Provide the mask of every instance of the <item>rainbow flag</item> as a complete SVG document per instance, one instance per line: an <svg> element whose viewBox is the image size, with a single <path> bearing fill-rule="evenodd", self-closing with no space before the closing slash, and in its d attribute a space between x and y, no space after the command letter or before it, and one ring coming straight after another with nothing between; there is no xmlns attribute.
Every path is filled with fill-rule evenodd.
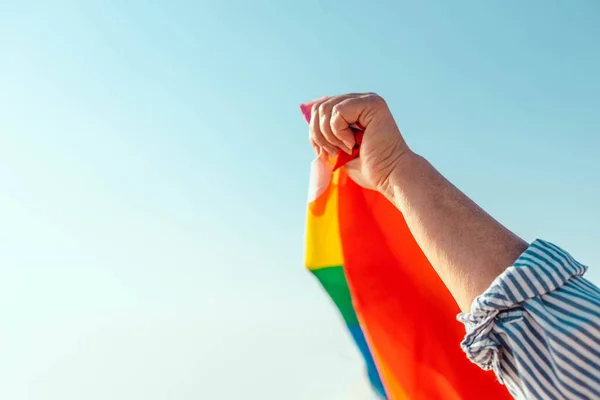
<svg viewBox="0 0 600 400"><path fill-rule="evenodd" d="M319 158L312 162L308 204L305 265L316 277L334 302L363 357L372 387L383 399L404 400L478 400L483 399L496 400L512 398L491 372L485 372L469 361L459 345L464 336L464 328L456 319L459 308L417 244L409 230L402 215L390 202L377 192L361 188L348 177L341 166L351 158L358 156L358 147L352 156L343 154L333 159ZM312 103L300 106L305 118L309 123ZM362 138L362 131L356 130L358 143Z"/></svg>

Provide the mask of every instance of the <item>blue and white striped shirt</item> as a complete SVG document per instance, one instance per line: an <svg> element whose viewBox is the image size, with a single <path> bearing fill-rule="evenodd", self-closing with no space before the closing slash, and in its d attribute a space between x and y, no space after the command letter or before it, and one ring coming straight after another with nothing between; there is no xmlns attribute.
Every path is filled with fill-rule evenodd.
<svg viewBox="0 0 600 400"><path fill-rule="evenodd" d="M461 346L471 360L485 370L493 370L501 383L505 385L516 399L600 399L600 289L582 277L588 268L574 260L568 253L553 244L537 239L519 258L516 262L497 278L488 289L473 302L470 313L462 313L457 318L466 325L467 334Z"/></svg>

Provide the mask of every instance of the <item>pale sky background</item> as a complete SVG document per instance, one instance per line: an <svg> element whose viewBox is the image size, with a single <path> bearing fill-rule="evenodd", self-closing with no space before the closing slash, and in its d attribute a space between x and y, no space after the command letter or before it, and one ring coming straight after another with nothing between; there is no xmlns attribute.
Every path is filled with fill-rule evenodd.
<svg viewBox="0 0 600 400"><path fill-rule="evenodd" d="M600 161L596 158L600 147L600 2L594 0L564 1L322 1L0 1L0 398L9 400L318 399L369 399L359 357L336 313L315 280L303 268L304 211L309 163L312 157L298 103L317 97L352 91L375 91L386 97L409 143L487 210L529 241L539 237L555 242L592 267L588 277L600 283Z"/></svg>

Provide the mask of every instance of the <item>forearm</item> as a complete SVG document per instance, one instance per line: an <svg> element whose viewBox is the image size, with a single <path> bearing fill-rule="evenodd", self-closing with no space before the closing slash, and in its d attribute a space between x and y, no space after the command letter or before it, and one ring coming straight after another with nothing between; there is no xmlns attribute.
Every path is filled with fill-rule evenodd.
<svg viewBox="0 0 600 400"><path fill-rule="evenodd" d="M483 293L493 280L515 261L529 245L494 219L446 179L428 162L423 158L412 153L404 156L397 167L392 172L382 190L383 194L402 212L411 231L419 245L463 311L468 311L474 298Z"/></svg>

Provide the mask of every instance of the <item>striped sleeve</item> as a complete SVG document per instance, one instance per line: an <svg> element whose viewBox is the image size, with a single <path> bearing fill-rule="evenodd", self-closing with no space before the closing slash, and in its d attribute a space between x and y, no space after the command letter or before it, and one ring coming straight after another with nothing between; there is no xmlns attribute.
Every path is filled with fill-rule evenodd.
<svg viewBox="0 0 600 400"><path fill-rule="evenodd" d="M519 258L516 262L497 278L487 290L474 301L470 313L460 313L457 319L466 325L467 334L461 345L469 359L485 370L491 369L516 399L600 399L600 289L584 278L587 267L574 260L568 253L553 244L537 239Z"/></svg>

